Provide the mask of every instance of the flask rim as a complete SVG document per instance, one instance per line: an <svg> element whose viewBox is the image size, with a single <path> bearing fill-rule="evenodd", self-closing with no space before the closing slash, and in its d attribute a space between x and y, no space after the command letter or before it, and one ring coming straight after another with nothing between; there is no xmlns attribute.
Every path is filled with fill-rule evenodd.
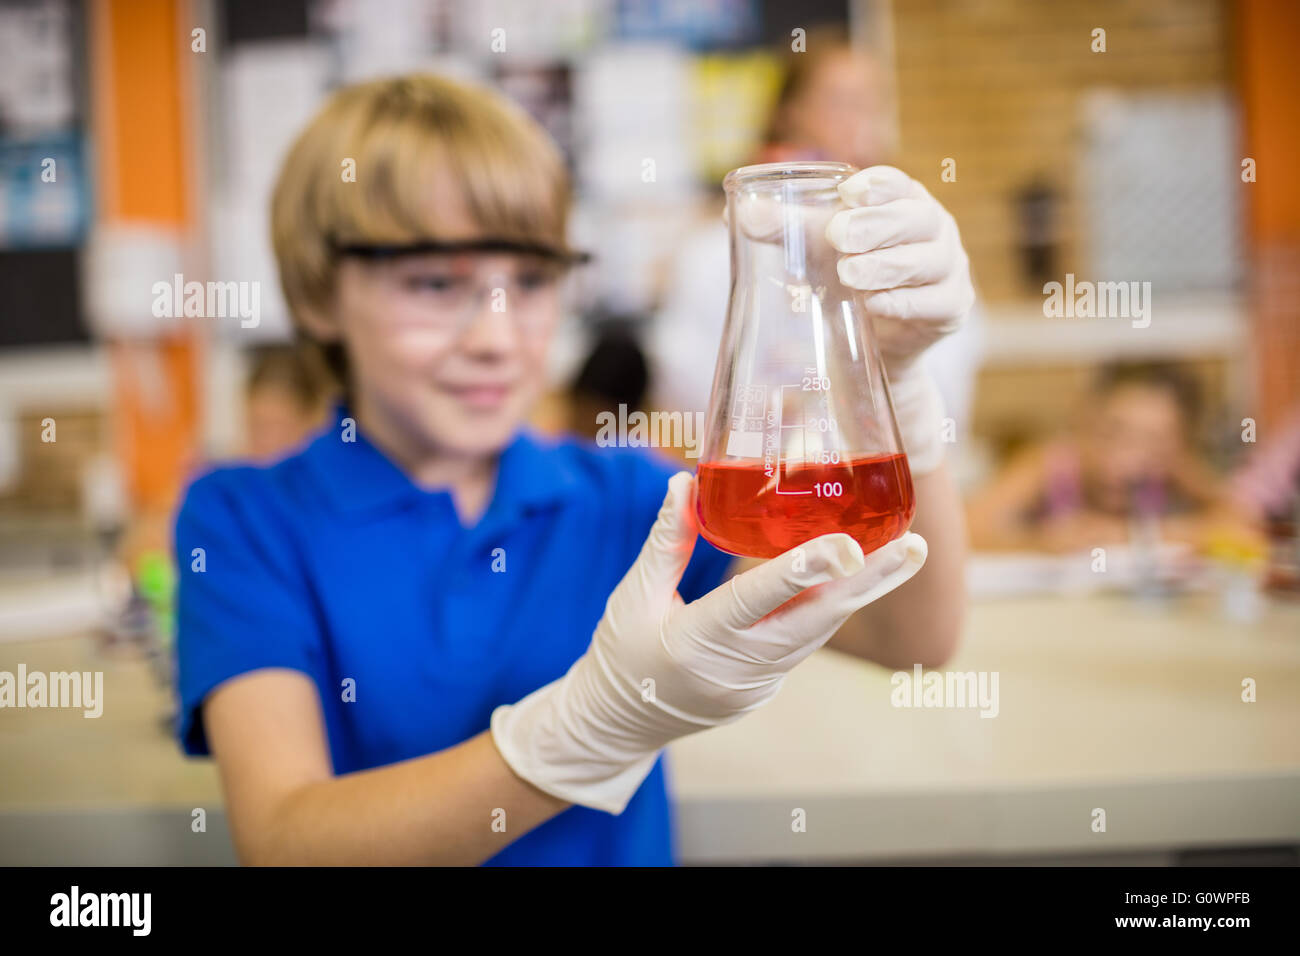
<svg viewBox="0 0 1300 956"><path fill-rule="evenodd" d="M833 179L841 182L856 172L856 168L848 163L829 161L797 161L748 165L731 170L723 179L723 188L729 192L761 181L774 182L807 179Z"/></svg>

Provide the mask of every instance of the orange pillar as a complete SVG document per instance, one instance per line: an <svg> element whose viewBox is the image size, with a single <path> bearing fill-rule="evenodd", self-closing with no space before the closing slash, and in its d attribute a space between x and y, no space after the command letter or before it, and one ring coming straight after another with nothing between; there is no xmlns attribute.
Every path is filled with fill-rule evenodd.
<svg viewBox="0 0 1300 956"><path fill-rule="evenodd" d="M92 0L90 31L92 45L93 127L96 146L98 220L108 234L116 227L144 227L174 243L178 261L182 261L191 215L186 92L191 55L188 39L189 25L181 20L189 5L183 0ZM161 326L142 315L138 327L126 316L117 329L111 321L104 330L112 360L114 379L114 431L127 485L138 514L147 519L164 519L174 505L180 484L194 460L199 424L197 377L198 341L196 330L178 317ZM150 276L148 264L131 282L171 280L171 275Z"/></svg>
<svg viewBox="0 0 1300 956"><path fill-rule="evenodd" d="M1294 47L1300 39L1300 5L1291 0L1241 0L1237 5L1237 58L1243 117L1242 156L1256 161L1256 182L1242 183L1247 217L1250 287L1254 346L1257 357L1259 409L1256 416L1263 430L1282 421L1288 410L1300 407L1300 183L1296 175L1296 158L1300 151L1300 62Z"/></svg>

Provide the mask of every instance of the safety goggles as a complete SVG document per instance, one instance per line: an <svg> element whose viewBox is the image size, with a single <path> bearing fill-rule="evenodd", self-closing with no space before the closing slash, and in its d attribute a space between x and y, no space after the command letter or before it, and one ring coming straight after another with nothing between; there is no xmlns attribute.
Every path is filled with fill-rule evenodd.
<svg viewBox="0 0 1300 956"><path fill-rule="evenodd" d="M473 318L487 310L508 314L520 331L530 335L548 326L555 313L553 290L570 267L591 257L586 254L524 241L492 238L463 241L424 240L404 243L333 243L337 254L362 259L372 267L371 273L394 305L393 318L451 335L459 335ZM486 268L477 259L488 256L506 256L512 261L510 269Z"/></svg>
<svg viewBox="0 0 1300 956"><path fill-rule="evenodd" d="M436 240L428 239L405 242L357 242L335 239L329 244L336 255L371 260L388 260L406 256L432 254L513 254L536 257L566 266L580 265L589 262L592 258L590 253L559 248L550 244L503 238L490 237L470 240Z"/></svg>

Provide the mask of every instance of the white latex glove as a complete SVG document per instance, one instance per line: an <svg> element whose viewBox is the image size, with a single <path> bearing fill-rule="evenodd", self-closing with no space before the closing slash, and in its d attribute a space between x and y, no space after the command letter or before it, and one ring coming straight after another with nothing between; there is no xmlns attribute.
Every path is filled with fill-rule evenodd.
<svg viewBox="0 0 1300 956"><path fill-rule="evenodd" d="M842 200L850 208L837 212L827 224L826 239L842 254L837 267L842 284L864 292L863 301L874 327L889 380L891 395L912 473L919 474L934 470L941 462L943 405L937 387L919 360L921 353L937 340L959 328L976 301L967 258L955 220L921 184L893 166L874 166L856 173L837 187Z"/></svg>
<svg viewBox="0 0 1300 956"><path fill-rule="evenodd" d="M574 803L620 814L651 769L660 749L675 738L733 721L775 696L786 673L826 642L852 613L909 580L925 562L925 539L910 533L864 557L859 545L846 534L825 535L737 576L689 605L675 591L695 544L694 479L685 472L671 478L664 504L636 562L613 592L587 651L565 675L515 704L496 708L490 729L499 752L516 774L544 791Z"/></svg>

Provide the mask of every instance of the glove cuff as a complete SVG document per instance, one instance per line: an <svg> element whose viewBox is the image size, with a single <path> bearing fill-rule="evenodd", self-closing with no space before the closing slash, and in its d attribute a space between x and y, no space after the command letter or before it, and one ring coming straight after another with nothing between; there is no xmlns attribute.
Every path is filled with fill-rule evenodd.
<svg viewBox="0 0 1300 956"><path fill-rule="evenodd" d="M627 765L619 766L587 760L558 759L554 742L547 740L548 734L535 724L536 708L527 705L531 697L549 689L549 685L517 704L500 706L492 712L491 731L495 745L506 763L517 776L546 793L570 803L600 810L616 815L621 814L652 769L658 756L657 752L648 754Z"/></svg>
<svg viewBox="0 0 1300 956"><path fill-rule="evenodd" d="M619 815L650 772L665 742L718 723L677 714L657 703L629 698L634 689L616 679L603 667L593 647L565 675L515 703L494 709L489 726L499 753L516 774L541 790L566 801Z"/></svg>
<svg viewBox="0 0 1300 956"><path fill-rule="evenodd" d="M550 795L574 804L590 807L616 815L621 813L650 772L659 752L645 754L628 763L615 763L575 746L566 733L558 732L558 711L551 697L563 692L557 685L566 678L562 678L514 704L497 707L491 715L490 727L494 742L503 759L517 776Z"/></svg>

